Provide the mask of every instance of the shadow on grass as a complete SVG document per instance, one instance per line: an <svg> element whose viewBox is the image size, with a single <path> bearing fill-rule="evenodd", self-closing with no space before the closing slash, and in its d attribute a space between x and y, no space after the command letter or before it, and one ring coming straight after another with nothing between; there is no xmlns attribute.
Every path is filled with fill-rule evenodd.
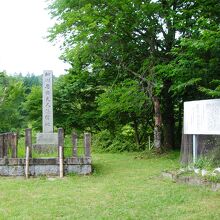
<svg viewBox="0 0 220 220"><path fill-rule="evenodd" d="M178 151L165 151L162 153L157 153L156 150L152 149L153 150L146 150L137 154L135 157L135 159L147 159L164 158L174 160L178 158L179 158L180 154L180 152Z"/></svg>
<svg viewBox="0 0 220 220"><path fill-rule="evenodd" d="M104 167L106 166L102 166L104 165L100 163L96 163L92 164L92 175L95 176L102 176L108 174L108 170Z"/></svg>

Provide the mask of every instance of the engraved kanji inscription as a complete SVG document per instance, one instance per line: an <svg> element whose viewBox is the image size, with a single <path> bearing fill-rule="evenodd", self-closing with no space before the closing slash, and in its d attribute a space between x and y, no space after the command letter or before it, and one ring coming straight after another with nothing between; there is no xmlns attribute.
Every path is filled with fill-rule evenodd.
<svg viewBox="0 0 220 220"><path fill-rule="evenodd" d="M52 71L48 70L45 70L43 74L43 132L46 133L53 133L53 106L52 89L52 78L53 74Z"/></svg>

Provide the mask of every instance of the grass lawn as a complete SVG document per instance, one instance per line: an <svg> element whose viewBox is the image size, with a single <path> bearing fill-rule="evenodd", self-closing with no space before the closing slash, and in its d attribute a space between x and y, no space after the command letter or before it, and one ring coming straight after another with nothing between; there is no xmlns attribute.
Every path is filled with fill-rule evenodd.
<svg viewBox="0 0 220 220"><path fill-rule="evenodd" d="M160 176L162 170L178 167L178 156L173 153L165 157L149 159L135 159L135 154L131 153L127 154L93 154L94 170L93 175L87 176L69 176L62 179L57 178L53 179L49 179L44 177L26 180L21 178L12 178L0 177L0 219L104 219L173 219L177 220L182 219L220 219L220 192L213 192L206 188L174 183L170 180L162 179Z"/></svg>

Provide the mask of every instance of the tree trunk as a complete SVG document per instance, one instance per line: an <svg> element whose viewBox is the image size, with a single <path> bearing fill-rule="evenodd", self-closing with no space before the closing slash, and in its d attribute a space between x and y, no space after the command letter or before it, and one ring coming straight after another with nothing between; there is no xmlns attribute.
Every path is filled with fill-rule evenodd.
<svg viewBox="0 0 220 220"><path fill-rule="evenodd" d="M135 138L136 144L139 150L140 147L140 137L138 129L138 124L136 118L133 118L133 122L134 126Z"/></svg>
<svg viewBox="0 0 220 220"><path fill-rule="evenodd" d="M183 128L183 113L182 115L183 109L183 104L184 103L180 102L178 108L179 106L178 113L178 126L177 131L175 137L176 135L175 144L175 149L180 149L181 147L182 130Z"/></svg>
<svg viewBox="0 0 220 220"><path fill-rule="evenodd" d="M162 151L161 144L161 134L162 122L161 118L160 103L158 97L154 96L151 98L153 99L153 103L155 116L154 133L154 147L156 148L157 152L161 152Z"/></svg>
<svg viewBox="0 0 220 220"><path fill-rule="evenodd" d="M163 114L162 112L163 120L163 145L165 149L169 150L174 148L175 136L174 130L175 126L174 112L173 101L171 96L169 92L171 81L170 80L166 80L164 83L164 88L162 92L163 98Z"/></svg>

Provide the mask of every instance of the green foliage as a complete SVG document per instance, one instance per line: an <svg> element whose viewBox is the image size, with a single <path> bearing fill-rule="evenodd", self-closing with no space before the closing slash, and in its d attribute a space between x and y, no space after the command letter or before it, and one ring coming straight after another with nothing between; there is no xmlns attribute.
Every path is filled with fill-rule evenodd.
<svg viewBox="0 0 220 220"><path fill-rule="evenodd" d="M112 144L112 141L113 137L109 131L110 130L103 130L97 133L98 134L93 135L93 142L94 150L95 152L104 151Z"/></svg>
<svg viewBox="0 0 220 220"><path fill-rule="evenodd" d="M214 167L219 167L220 165L220 147L219 146L215 146L217 147L215 148L211 151L210 150L209 156L212 160Z"/></svg>
<svg viewBox="0 0 220 220"><path fill-rule="evenodd" d="M117 141L123 140L123 136L126 136L126 128L129 133L129 138L133 146L137 145L138 146L143 145L144 141L146 141L146 131L153 117L148 113L152 111L152 108L150 100L146 100L145 94L141 91L139 87L135 81L129 81L127 80L118 85L109 88L97 98L98 108L102 124L99 126L104 129L108 129L111 133L115 133L120 134ZM120 143L122 149L125 144L123 141ZM146 128L145 132L143 134L143 128ZM133 147L134 150L137 147Z"/></svg>
<svg viewBox="0 0 220 220"><path fill-rule="evenodd" d="M215 183L220 183L220 175L207 175L203 177L206 181L209 181Z"/></svg>
<svg viewBox="0 0 220 220"><path fill-rule="evenodd" d="M18 81L21 81L23 84L25 92L25 94L29 94L30 93L33 86L40 86L41 84L42 79L41 79L42 77L38 75L39 76L37 76L32 73L33 74L28 73L27 75L23 76L22 73L18 74L14 73L16 74L13 74L13 78Z"/></svg>
<svg viewBox="0 0 220 220"><path fill-rule="evenodd" d="M31 125L33 122L33 127L39 129L41 126L41 110L41 104L42 100L40 92L41 92L41 87L33 85L40 85L40 77L32 74L28 74L27 76L22 76L22 74L17 75L9 76L4 72L0 74L0 117L1 123L0 128L0 132L18 131L19 133L23 133L24 129Z"/></svg>
<svg viewBox="0 0 220 220"><path fill-rule="evenodd" d="M26 125L26 121L24 115L24 113L22 107L22 102L23 104L25 98L24 95L24 89L23 85L21 81L17 81L12 77L7 76L6 73L0 73L0 122L1 120L0 131L2 132L17 131L24 127Z"/></svg>
<svg viewBox="0 0 220 220"><path fill-rule="evenodd" d="M62 127L65 129L66 133L70 133L72 130L74 128L80 131L84 131L86 130L90 131L97 128L98 124L97 123L97 104L95 103L95 99L98 95L102 89L96 85L96 81L95 77L91 76L87 73L81 74L81 75L74 73L60 77L55 85L54 98L54 113L55 125L58 127Z"/></svg>
<svg viewBox="0 0 220 220"><path fill-rule="evenodd" d="M129 152L134 151L138 151L142 150L146 147L145 146L136 144L134 138L134 129L128 124L119 129L113 133L110 132L109 129L102 130L94 135L93 136L93 141L94 151L97 152L121 152L125 151Z"/></svg>
<svg viewBox="0 0 220 220"><path fill-rule="evenodd" d="M108 89L98 97L97 102L98 104L101 117L108 117L112 118L113 117L120 118L118 114L125 114L127 119L128 118L132 116L130 115L135 115L136 117L140 116L143 110L143 107L146 101L146 99L145 95L140 89L138 86L136 81L129 81L127 80L114 87L111 87Z"/></svg>
<svg viewBox="0 0 220 220"><path fill-rule="evenodd" d="M185 95L189 90L194 90L194 97L198 98L207 97L219 97L219 79L220 71L219 73L220 65L219 67L220 59L220 46L220 30L218 26L216 27L210 27L211 30L202 30L198 36L191 38L182 39L180 46L174 50L174 54L176 57L173 68L173 73L176 80L175 85L174 83L173 88L176 92L180 92Z"/></svg>
<svg viewBox="0 0 220 220"><path fill-rule="evenodd" d="M104 151L111 152L116 152L129 151L133 151L137 150L137 147L129 136L125 135L124 136L122 132L117 132L114 136L107 130L102 130L102 131L93 136L94 141L93 142L95 152L106 152Z"/></svg>
<svg viewBox="0 0 220 220"><path fill-rule="evenodd" d="M206 80L204 76L207 72L205 63L201 61L200 53L204 38L199 42L203 30L215 31L218 18L219 2L215 0L205 1L201 0L193 1L131 1L127 0L117 1L113 0L107 1L68 1L52 0L49 4L50 14L59 21L50 30L50 41L56 41L61 35L63 39L63 59L70 63L72 67L69 72L69 76L74 78L72 82L80 82L77 86L87 87L98 92L87 101L84 91L76 90L75 83L73 90L68 89L63 101L70 100L72 105L65 109L77 109L71 117L66 111L65 115L69 118L68 122L61 122L67 127L86 128L86 124L95 132L104 129L108 129L112 132L117 132L116 126L121 127L128 123L133 126L136 134L136 142L140 145L142 134L146 131L152 130L154 113L152 109L147 111L141 104L145 103L147 108L157 95L161 107L162 121L159 127L163 128L164 142L167 146L173 146L173 141L176 136L180 137L182 125L181 121L182 101L188 99L208 97L197 88L205 87L210 78ZM135 86L130 86L131 91L139 91L139 97L133 93L128 92L129 87L126 83L135 81ZM71 91L76 92L77 101L70 98ZM82 108L85 99L91 108ZM199 52L195 56L192 52L190 45L194 45L193 51ZM213 66L217 67L219 62L212 60ZM97 111L95 100L98 105L101 117ZM216 5L215 9L211 9L210 5ZM87 76L85 81L78 80ZM76 115L80 124L75 120ZM137 102L139 105L131 105ZM138 121L135 126L134 120ZM94 121L93 125L88 122ZM209 27L207 24L213 22ZM147 125L146 121L151 121Z"/></svg>
<svg viewBox="0 0 220 220"><path fill-rule="evenodd" d="M28 94L26 98L26 102L24 104L24 108L27 113L27 117L29 122L32 126L34 128L37 130L43 130L41 129L42 127L42 90L41 86L33 86L30 93Z"/></svg>
<svg viewBox="0 0 220 220"><path fill-rule="evenodd" d="M194 165L195 167L201 169L205 169L209 170L214 167L213 160L211 158L205 157L200 157L196 162Z"/></svg>
<svg viewBox="0 0 220 220"><path fill-rule="evenodd" d="M22 77L22 79L25 89L25 93L28 94L31 92L32 88L33 87L37 86L41 86L41 76L36 76L33 74L27 74L26 76Z"/></svg>

